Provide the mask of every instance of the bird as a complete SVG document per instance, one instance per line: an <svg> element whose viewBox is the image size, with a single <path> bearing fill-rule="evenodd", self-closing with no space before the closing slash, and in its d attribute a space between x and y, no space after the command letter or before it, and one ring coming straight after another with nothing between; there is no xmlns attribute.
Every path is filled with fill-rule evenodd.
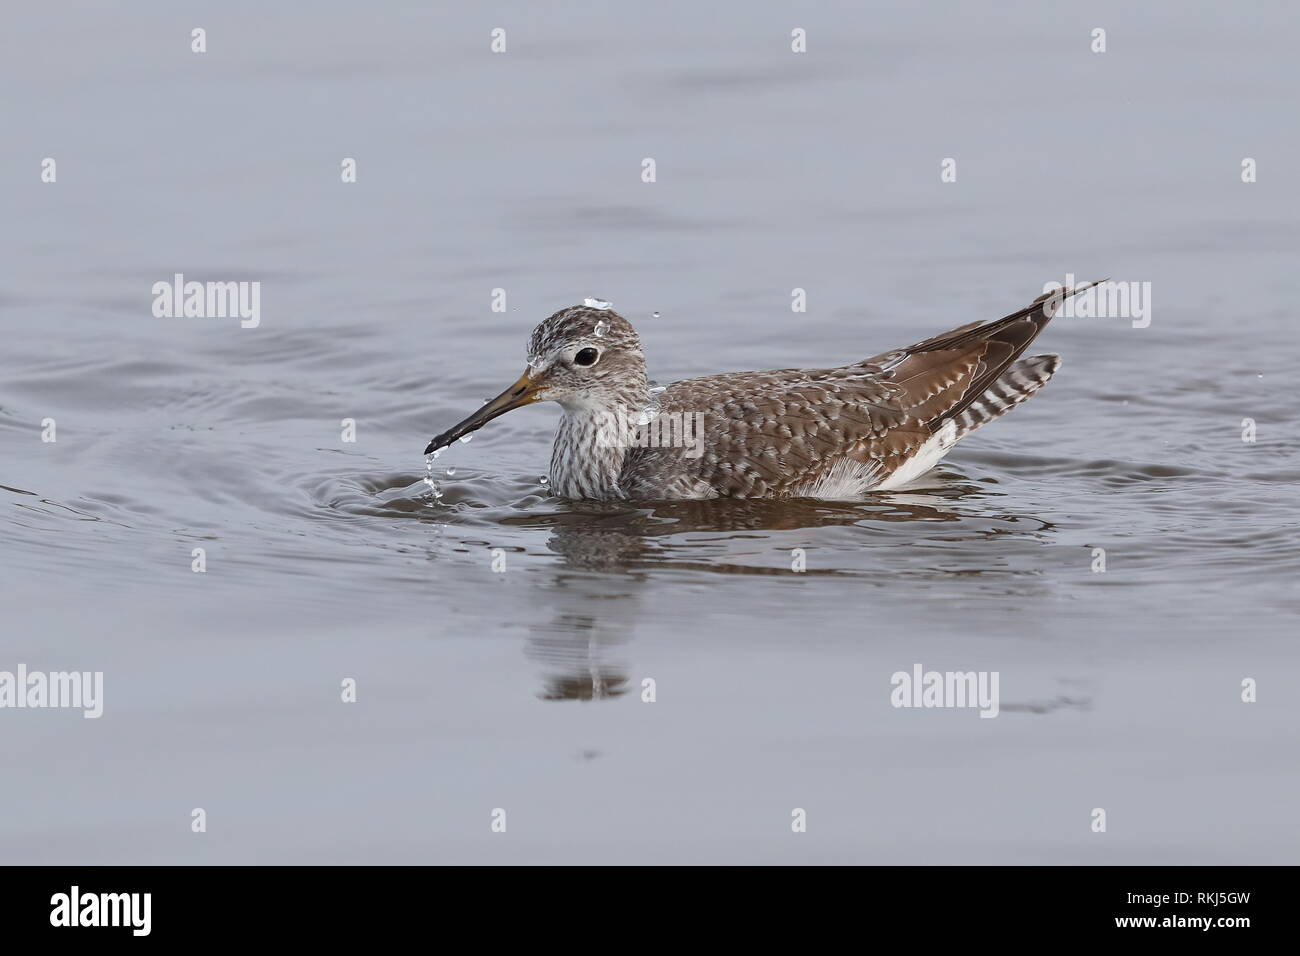
<svg viewBox="0 0 1300 956"><path fill-rule="evenodd" d="M1047 291L1026 307L997 320L971 322L925 340L840 367L737 372L705 376L656 387L648 378L640 338L631 323L603 300L591 299L556 312L536 326L529 341L527 369L508 389L429 442L424 454L433 455L508 411L540 401L558 402L563 412L553 447L548 484L557 497L579 500L671 500L725 498L792 498L848 499L905 486L930 470L964 437L1035 395L1061 367L1059 354L1022 355L1065 299L1100 283L1094 282Z"/></svg>

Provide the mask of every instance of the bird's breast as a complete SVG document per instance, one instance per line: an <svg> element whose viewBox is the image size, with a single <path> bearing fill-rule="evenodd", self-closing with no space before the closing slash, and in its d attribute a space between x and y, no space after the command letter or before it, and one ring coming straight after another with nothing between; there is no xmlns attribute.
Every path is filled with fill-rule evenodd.
<svg viewBox="0 0 1300 956"><path fill-rule="evenodd" d="M598 413L566 410L557 432L552 454L550 483L556 494L566 498L603 500L627 497L620 485L620 476L628 448L613 423Z"/></svg>

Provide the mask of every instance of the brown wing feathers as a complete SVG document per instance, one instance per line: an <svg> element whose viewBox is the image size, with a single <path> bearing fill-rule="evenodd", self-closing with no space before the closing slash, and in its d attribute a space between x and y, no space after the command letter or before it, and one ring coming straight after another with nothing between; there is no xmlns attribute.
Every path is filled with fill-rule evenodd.
<svg viewBox="0 0 1300 956"><path fill-rule="evenodd" d="M984 395L1019 357L1052 317L1061 299L1089 287L1085 285L1055 293L1045 293L1027 307L1000 319L985 324L971 323L919 343L892 355L892 381L904 391L898 400L911 415L924 421L931 430L964 412ZM1046 301L1054 295L1058 297L1051 302Z"/></svg>
<svg viewBox="0 0 1300 956"><path fill-rule="evenodd" d="M1057 356L1038 356L1017 361L1054 313L1058 298L1045 307L1046 294L1027 307L990 323L970 323L903 349L892 350L852 366L817 370L792 369L713 376L676 383L659 396L663 411L712 408L702 457L687 461L677 449L632 449L623 469L632 476L667 455L674 456L690 481L703 482L717 494L733 496L801 493L851 460L868 467L854 479L888 475L922 448L940 426L953 420L955 438L1006 412L1042 386L1056 369ZM1085 285L1054 294L1061 299L1089 287Z"/></svg>

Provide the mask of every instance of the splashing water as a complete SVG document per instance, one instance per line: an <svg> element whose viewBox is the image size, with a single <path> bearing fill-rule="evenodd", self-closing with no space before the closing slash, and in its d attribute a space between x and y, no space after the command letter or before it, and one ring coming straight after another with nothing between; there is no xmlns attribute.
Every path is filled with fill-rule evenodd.
<svg viewBox="0 0 1300 956"><path fill-rule="evenodd" d="M433 463L439 454L439 450L426 455L426 475L423 481L429 489L433 499L440 499L443 495L437 481L433 478Z"/></svg>
<svg viewBox="0 0 1300 956"><path fill-rule="evenodd" d="M607 310L612 308L612 302L594 297L589 297L584 299L584 306L600 310Z"/></svg>
<svg viewBox="0 0 1300 956"><path fill-rule="evenodd" d="M652 401L649 405L642 409L638 415L635 424L638 426L643 426L648 424L655 420L660 414L660 407L658 401Z"/></svg>

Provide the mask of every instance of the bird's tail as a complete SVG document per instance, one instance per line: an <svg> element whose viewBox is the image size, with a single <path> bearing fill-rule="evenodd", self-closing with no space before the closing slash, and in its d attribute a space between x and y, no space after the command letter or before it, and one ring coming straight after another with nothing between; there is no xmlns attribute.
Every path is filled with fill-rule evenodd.
<svg viewBox="0 0 1300 956"><path fill-rule="evenodd" d="M1048 381L1061 365L1061 357L1055 354L1042 354L1015 361L974 401L952 419L957 431L951 441L956 441L977 428L1001 416L1030 397Z"/></svg>

